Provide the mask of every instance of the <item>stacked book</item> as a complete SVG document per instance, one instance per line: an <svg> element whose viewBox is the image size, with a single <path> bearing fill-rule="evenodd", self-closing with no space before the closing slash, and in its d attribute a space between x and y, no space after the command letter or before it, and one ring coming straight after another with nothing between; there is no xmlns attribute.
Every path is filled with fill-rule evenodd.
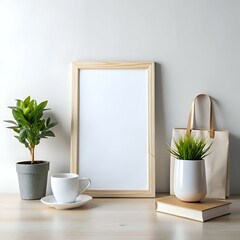
<svg viewBox="0 0 240 240"><path fill-rule="evenodd" d="M192 203L184 202L178 199L174 196L167 196L169 197L165 197L156 199L156 211L163 213L169 214L194 220L202 222L204 222L211 219L222 216L230 213L230 202L223 200L209 199L205 199L200 202L194 203Z"/></svg>

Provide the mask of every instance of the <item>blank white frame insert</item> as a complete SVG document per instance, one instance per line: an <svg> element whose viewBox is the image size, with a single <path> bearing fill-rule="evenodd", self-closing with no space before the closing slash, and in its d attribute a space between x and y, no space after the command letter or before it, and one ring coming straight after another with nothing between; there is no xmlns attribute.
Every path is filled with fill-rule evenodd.
<svg viewBox="0 0 240 240"><path fill-rule="evenodd" d="M93 181L87 194L97 197L155 197L155 136L154 132L155 128L154 115L154 63L150 62L134 62L129 63L123 62L112 62L108 63L98 62L73 62L73 69L72 129L71 140L71 152L70 171L89 178Z"/></svg>

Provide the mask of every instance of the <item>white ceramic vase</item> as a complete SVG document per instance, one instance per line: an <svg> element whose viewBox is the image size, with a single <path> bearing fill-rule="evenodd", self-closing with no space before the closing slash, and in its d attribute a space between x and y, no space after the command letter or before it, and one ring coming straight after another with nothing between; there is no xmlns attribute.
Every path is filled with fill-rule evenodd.
<svg viewBox="0 0 240 240"><path fill-rule="evenodd" d="M200 201L205 197L207 193L206 184L205 163L204 160L183 160L177 159L175 160L174 181L174 191L177 198L183 201L188 202L196 202Z"/></svg>

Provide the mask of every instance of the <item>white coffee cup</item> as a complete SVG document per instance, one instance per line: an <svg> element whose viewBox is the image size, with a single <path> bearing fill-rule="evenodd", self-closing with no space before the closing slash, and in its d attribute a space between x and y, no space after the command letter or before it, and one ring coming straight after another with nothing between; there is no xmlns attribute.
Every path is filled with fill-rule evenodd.
<svg viewBox="0 0 240 240"><path fill-rule="evenodd" d="M71 203L76 201L77 196L87 190L91 184L91 180L85 177L79 177L79 175L74 173L59 173L51 176L51 186L53 194L55 198L58 203Z"/></svg>

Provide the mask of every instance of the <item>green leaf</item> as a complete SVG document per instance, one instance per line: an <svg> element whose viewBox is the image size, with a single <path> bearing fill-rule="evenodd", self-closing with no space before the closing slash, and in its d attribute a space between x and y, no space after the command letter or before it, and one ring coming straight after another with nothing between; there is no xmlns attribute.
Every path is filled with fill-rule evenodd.
<svg viewBox="0 0 240 240"><path fill-rule="evenodd" d="M17 99L16 102L17 100L16 106L21 109L24 109L25 107L24 102L21 100Z"/></svg>
<svg viewBox="0 0 240 240"><path fill-rule="evenodd" d="M23 109L23 114L26 115L28 114L30 110L29 107Z"/></svg>
<svg viewBox="0 0 240 240"><path fill-rule="evenodd" d="M29 104L28 105L29 110L30 108L30 112L32 112L34 108L34 100L31 100Z"/></svg>
<svg viewBox="0 0 240 240"><path fill-rule="evenodd" d="M17 109L13 109L12 112L12 114L16 121L18 122L18 120L20 117L19 111Z"/></svg>
<svg viewBox="0 0 240 240"><path fill-rule="evenodd" d="M41 102L37 107L38 109L42 109L42 110L47 106L48 102L49 101L43 101L45 102Z"/></svg>
<svg viewBox="0 0 240 240"><path fill-rule="evenodd" d="M27 108L30 102L31 98L30 96L29 96L24 100L24 104Z"/></svg>
<svg viewBox="0 0 240 240"><path fill-rule="evenodd" d="M39 127L39 128L42 132L45 128L45 120L44 119L40 122Z"/></svg>
<svg viewBox="0 0 240 240"><path fill-rule="evenodd" d="M18 109L20 110L16 110L14 109L13 108L12 113L14 117L17 122L18 123L19 123L24 126L29 126L29 123L25 118L23 114L22 110Z"/></svg>
<svg viewBox="0 0 240 240"><path fill-rule="evenodd" d="M21 131L20 129L19 136L19 140L20 138L23 142L27 136L26 129L22 129Z"/></svg>

